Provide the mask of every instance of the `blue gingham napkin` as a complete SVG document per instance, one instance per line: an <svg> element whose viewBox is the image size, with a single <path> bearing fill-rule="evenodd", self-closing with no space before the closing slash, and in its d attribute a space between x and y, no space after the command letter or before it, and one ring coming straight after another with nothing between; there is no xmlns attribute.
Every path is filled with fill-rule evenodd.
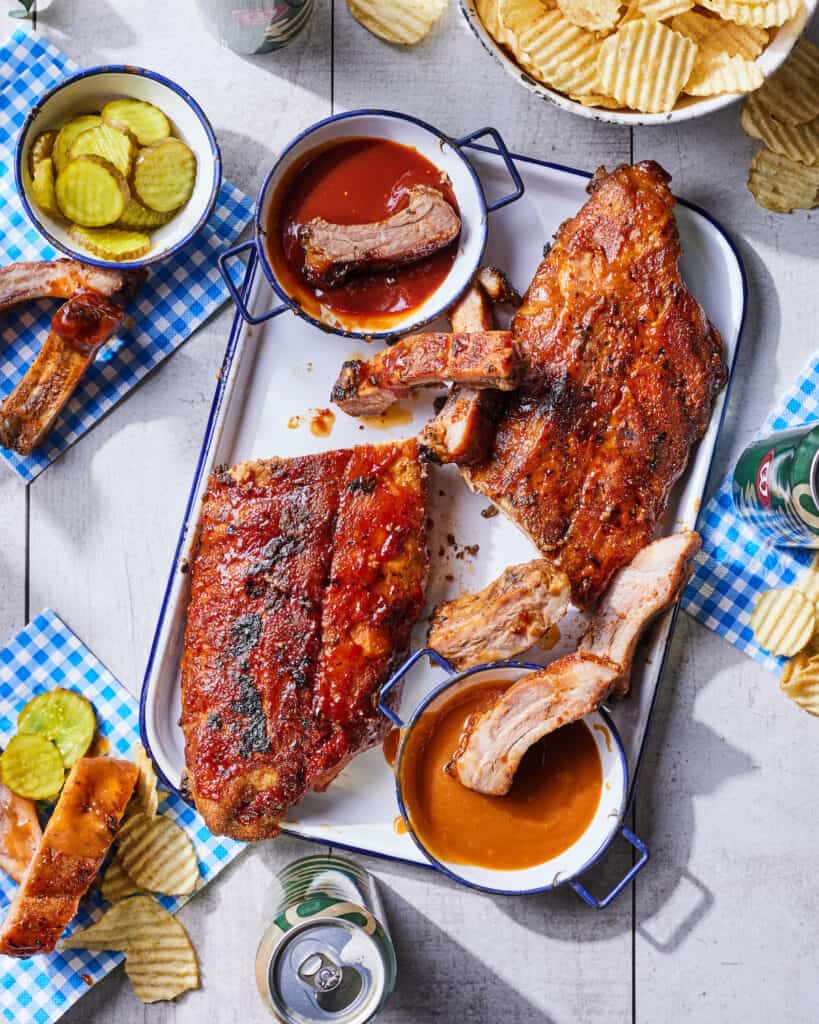
<svg viewBox="0 0 819 1024"><path fill-rule="evenodd" d="M697 557L695 572L683 596L682 607L692 616L770 669L778 672L784 660L766 653L755 643L749 623L758 596L764 590L789 586L806 570L816 552L807 549L776 547L752 525L738 515L733 503L729 473L703 512L698 527L703 539L702 549ZM771 413L757 436L819 420L819 353L797 378Z"/></svg>
<svg viewBox="0 0 819 1024"><path fill-rule="evenodd" d="M215 261L219 253L237 237L250 220L253 203L232 184L224 180L208 225L183 250L150 268L149 278L128 310L134 323L100 352L51 431L44 445L26 458L0 447L0 455L25 482L33 479L92 426L212 314L229 297ZM41 236L25 215L14 184L13 163L16 139L31 105L49 88L78 70L78 66L50 42L31 31L19 30L0 49L0 265L19 260L49 259L61 255ZM53 303L26 304L4 315L0 323L0 402L11 392L37 353L55 308Z"/></svg>
<svg viewBox="0 0 819 1024"><path fill-rule="evenodd" d="M95 708L99 732L108 739L110 755L127 757L140 737L137 702L53 612L47 608L0 650L0 747L4 747L15 731L18 712L33 695L58 687L70 688L86 696ZM56 1020L88 990L89 985L99 981L124 959L122 953L106 952L67 951L18 960L0 956L0 1020L18 1024L47 1024ZM242 850L244 845L210 833L196 812L172 793L160 801L159 812L171 818L186 831L196 848L203 885L208 882ZM87 926L99 918L107 905L95 887L81 903L81 909L68 931ZM4 915L17 886L0 870L0 917ZM188 898L158 897L164 906L175 912Z"/></svg>

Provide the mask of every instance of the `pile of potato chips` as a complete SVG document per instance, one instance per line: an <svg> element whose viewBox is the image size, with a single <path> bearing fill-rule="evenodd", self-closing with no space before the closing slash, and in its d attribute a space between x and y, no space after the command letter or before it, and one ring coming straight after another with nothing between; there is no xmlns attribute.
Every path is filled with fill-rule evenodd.
<svg viewBox="0 0 819 1024"><path fill-rule="evenodd" d="M819 554L802 578L793 587L762 592L757 602L750 623L756 642L769 653L790 658L784 669L780 686L787 696L809 713L819 716Z"/></svg>
<svg viewBox="0 0 819 1024"><path fill-rule="evenodd" d="M172 999L185 991L199 987L198 962L190 940L181 923L146 892L186 896L194 891L200 877L195 849L186 833L168 818L157 813L158 802L157 781L151 761L139 744L135 749L133 759L140 769L140 777L116 838L116 850L103 876L101 890L104 899L113 904L98 922L88 928L74 933L61 943L61 949L113 950L126 952L125 969L137 996L146 1003Z"/></svg>
<svg viewBox="0 0 819 1024"><path fill-rule="evenodd" d="M353 16L368 30L378 37L397 45L412 45L421 41L438 21L446 8L447 0L392 0L388 3L378 0L348 0L348 6Z"/></svg>
<svg viewBox="0 0 819 1024"><path fill-rule="evenodd" d="M802 0L701 0L698 6L691 0L631 0L626 5L615 0L476 0L477 11L488 32L533 78L585 105L653 113L670 112L682 98L753 92L765 81L756 59L770 41L772 30L804 14Z"/></svg>
<svg viewBox="0 0 819 1024"><path fill-rule="evenodd" d="M746 134L764 144L755 156L750 168L748 186L759 205L776 212L789 212L795 209L812 209L819 206L819 48L803 38L797 44L783 65L744 104L740 121Z"/></svg>

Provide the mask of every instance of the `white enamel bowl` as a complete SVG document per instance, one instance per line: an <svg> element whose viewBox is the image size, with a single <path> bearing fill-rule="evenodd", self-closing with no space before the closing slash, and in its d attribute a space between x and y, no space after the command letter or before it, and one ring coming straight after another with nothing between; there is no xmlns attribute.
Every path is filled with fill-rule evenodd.
<svg viewBox="0 0 819 1024"><path fill-rule="evenodd" d="M375 110L359 110L340 114L314 124L294 139L284 150L266 177L257 198L254 240L231 248L219 258L225 280L244 319L250 323L260 323L289 309L321 330L349 337L370 339L388 338L414 330L434 319L447 309L466 288L479 265L485 248L488 229L487 218L490 213L523 195L522 182L501 138L494 129L484 128L461 139L451 139L425 122L398 112ZM266 238L271 209L281 186L285 186L297 165L308 155L335 142L356 137L387 139L413 148L448 176L458 205L462 223L458 254L448 275L436 290L424 303L393 322L387 331L359 328L353 323L324 322L311 316L288 292L278 279L267 252ZM504 159L514 187L508 195L488 203L477 174L460 147L483 134L490 136ZM280 304L255 317L248 309L240 290L235 287L228 269L229 261L245 252L250 254L249 268L257 259Z"/></svg>
<svg viewBox="0 0 819 1024"><path fill-rule="evenodd" d="M517 870L497 870L439 860L426 847L415 831L403 800L401 781L403 755L412 732L423 714L438 709L454 695L490 679L515 681L540 666L508 662L489 664L452 677L433 690L417 706L405 722L383 701L417 657L413 658L382 690L380 708L402 731L396 764L396 793L399 806L413 840L431 864L454 880L470 887L498 894L524 894L545 891L574 880L593 865L602 855L621 828L628 789L628 777L625 754L617 731L607 713L599 710L583 719L594 740L602 767L602 787L598 807L587 829L570 847L558 855L533 867ZM588 902L593 901L582 887L576 884L576 891ZM611 898L634 876L630 873L617 887ZM648 857L642 843L637 839L635 845Z"/></svg>
<svg viewBox="0 0 819 1024"><path fill-rule="evenodd" d="M158 73L134 67L105 66L86 70L60 83L48 92L30 111L20 132L15 159L16 184L28 215L41 232L63 253L92 265L130 268L144 266L165 258L189 242L206 222L213 208L221 182L221 158L214 134L206 116L195 100L181 87ZM41 132L59 127L74 116L98 111L110 100L124 97L147 101L161 109L171 122L174 133L191 148L197 159L197 175L193 194L187 204L164 226L150 232L152 243L150 251L138 260L120 262L108 261L92 256L82 249L69 234L67 225L43 212L33 199L27 167L30 147Z"/></svg>
<svg viewBox="0 0 819 1024"><path fill-rule="evenodd" d="M602 108L586 107L563 94L532 79L490 35L479 17L476 0L460 0L461 10L471 29L486 51L495 58L516 81L530 92L582 117L605 122L633 126L658 125L680 122L710 114L742 99L742 95L732 94L703 98L683 97L672 112L649 114L639 112L606 110ZM756 61L767 79L785 60L816 10L819 0L804 0L804 6L801 14L775 31L774 39Z"/></svg>

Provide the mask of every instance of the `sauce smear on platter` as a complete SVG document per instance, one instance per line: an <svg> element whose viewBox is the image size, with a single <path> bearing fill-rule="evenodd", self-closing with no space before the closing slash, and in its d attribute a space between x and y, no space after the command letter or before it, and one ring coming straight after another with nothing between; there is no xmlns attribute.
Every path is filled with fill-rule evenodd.
<svg viewBox="0 0 819 1024"><path fill-rule="evenodd" d="M444 770L457 747L466 721L474 713L488 708L509 685L496 679L457 694L439 708L425 712L413 730L402 757L401 772L403 798L414 832L438 860L504 870L522 869L542 863L565 851L585 832L597 809L602 789L602 767L595 740L584 722L572 723L543 738L526 753L517 772L510 792L504 796L487 796L468 789Z"/></svg>
<svg viewBox="0 0 819 1024"><path fill-rule="evenodd" d="M417 184L437 188L457 212L454 193L444 173L415 149L390 140L358 137L333 143L308 155L278 189L268 221L268 254L277 278L288 293L312 316L327 322L334 319L345 326L376 330L385 328L425 302L447 277L457 255L458 241L415 263L389 270L355 275L339 287L323 288L312 285L303 276L303 253L299 238L299 228L316 216L338 225L379 222L401 211L408 204L408 190Z"/></svg>

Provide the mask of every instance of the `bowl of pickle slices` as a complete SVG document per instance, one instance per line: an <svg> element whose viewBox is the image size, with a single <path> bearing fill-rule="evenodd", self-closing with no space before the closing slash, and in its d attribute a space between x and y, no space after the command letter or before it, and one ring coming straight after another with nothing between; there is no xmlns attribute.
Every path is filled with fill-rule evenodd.
<svg viewBox="0 0 819 1024"><path fill-rule="evenodd" d="M113 66L89 69L63 81L46 94L28 114L19 138L15 165L16 182L26 211L39 230L61 251L88 264L137 268L164 258L186 244L206 222L212 210L221 181L221 158L213 131L202 109L184 89L158 73L134 67Z"/></svg>

